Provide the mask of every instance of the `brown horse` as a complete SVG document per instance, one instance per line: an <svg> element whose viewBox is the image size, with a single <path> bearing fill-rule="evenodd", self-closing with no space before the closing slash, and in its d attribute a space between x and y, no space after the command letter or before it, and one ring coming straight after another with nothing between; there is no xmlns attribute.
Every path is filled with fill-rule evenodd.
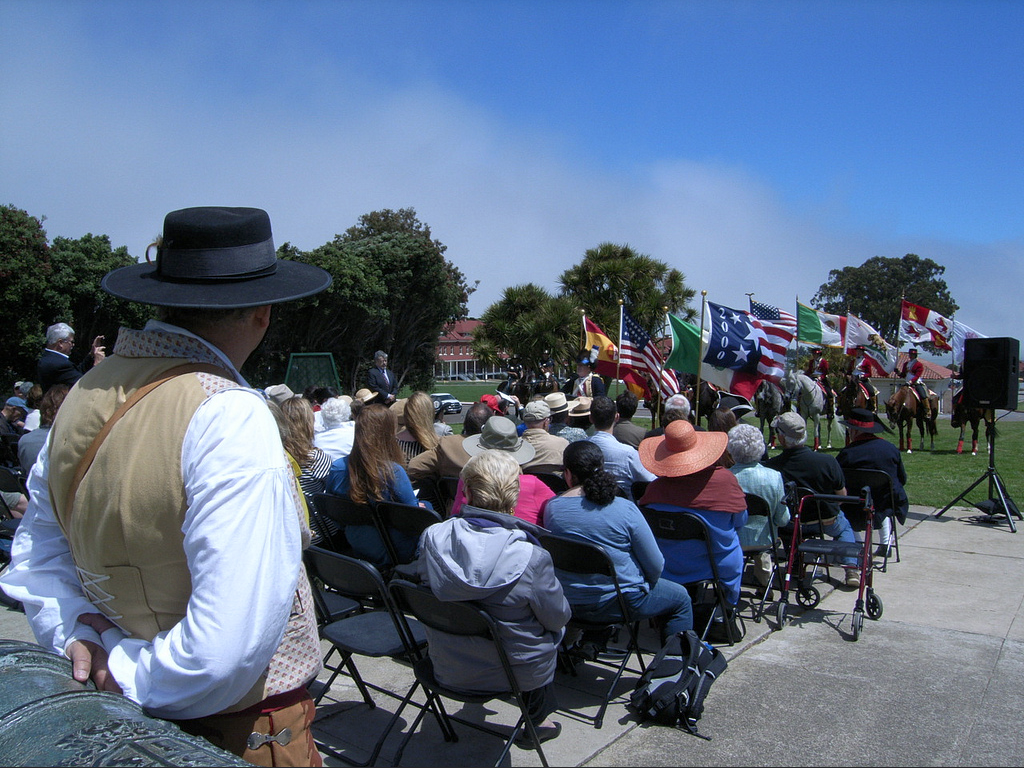
<svg viewBox="0 0 1024 768"><path fill-rule="evenodd" d="M865 386L852 377L848 377L847 385L838 393L838 406L840 413L844 419L849 419L853 408L863 408L877 414L877 393L871 395Z"/></svg>
<svg viewBox="0 0 1024 768"><path fill-rule="evenodd" d="M954 397L951 426L955 428L959 427L960 432L956 454L962 454L966 428L969 422L972 430L972 444L971 451L972 455L977 455L978 440L980 423L983 419L986 427L986 436L987 442L993 438L995 431L994 410L967 406L962 397Z"/></svg>
<svg viewBox="0 0 1024 768"><path fill-rule="evenodd" d="M934 451L934 439L937 432L936 421L938 409L938 399L936 395L929 393L930 416L926 419L924 410L912 386L905 384L898 388L886 403L886 412L889 422L897 426L899 431L899 449L904 450L904 428L906 428L906 449L908 454L912 452L912 430L915 420L918 426L922 445L923 445L926 425L930 439L930 449Z"/></svg>

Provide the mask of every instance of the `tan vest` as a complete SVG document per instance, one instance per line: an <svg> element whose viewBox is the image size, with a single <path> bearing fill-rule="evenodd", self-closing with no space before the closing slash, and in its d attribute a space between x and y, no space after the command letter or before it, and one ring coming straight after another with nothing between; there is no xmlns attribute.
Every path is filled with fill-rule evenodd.
<svg viewBox="0 0 1024 768"><path fill-rule="evenodd" d="M113 354L70 391L52 428L49 479L51 498L58 522L67 538L84 592L98 609L129 635L149 641L159 632L169 630L184 617L191 589L181 530L187 508L182 480L181 451L188 424L201 403L214 392L239 386L231 380L204 373L180 375L147 394L113 426L77 490L71 510L67 508L67 495L77 465L100 429L134 390L159 376L163 372L189 361L177 358L125 358ZM320 669L320 649L308 579L302 568L285 637L255 688L227 711L246 708L266 697L300 687Z"/></svg>

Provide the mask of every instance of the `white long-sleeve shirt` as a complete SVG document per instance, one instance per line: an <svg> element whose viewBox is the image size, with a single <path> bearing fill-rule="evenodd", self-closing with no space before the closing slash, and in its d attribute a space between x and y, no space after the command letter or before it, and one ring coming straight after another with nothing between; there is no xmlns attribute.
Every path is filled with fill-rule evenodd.
<svg viewBox="0 0 1024 768"><path fill-rule="evenodd" d="M198 407L187 429L182 448L182 476L188 506L182 529L192 589L184 618L170 630L158 634L151 642L125 636L118 630L108 630L100 639L91 628L76 622L79 615L98 611L83 594L67 542L55 519L48 492L48 443L29 476L30 504L14 541L11 567L0 578L0 585L9 596L22 602L38 643L61 654L75 638L100 642L108 650L110 671L127 696L163 718L188 719L216 713L240 700L258 680L281 641L289 617L301 563L301 532L291 486L292 480L274 418L259 395L251 389L229 389L210 396ZM154 327L190 335L183 330L151 322ZM238 382L246 383L231 366Z"/></svg>

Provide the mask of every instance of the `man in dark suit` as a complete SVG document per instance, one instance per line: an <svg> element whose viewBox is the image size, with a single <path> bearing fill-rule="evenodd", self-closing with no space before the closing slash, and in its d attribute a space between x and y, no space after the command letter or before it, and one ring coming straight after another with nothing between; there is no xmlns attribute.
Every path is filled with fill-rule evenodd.
<svg viewBox="0 0 1024 768"><path fill-rule="evenodd" d="M390 406L395 402L398 389L398 382L394 374L387 369L388 355L379 349L374 355L374 366L369 369L368 376L368 388L378 395L376 402Z"/></svg>
<svg viewBox="0 0 1024 768"><path fill-rule="evenodd" d="M78 366L70 361L69 355L74 346L75 334L73 329L65 323L57 323L47 328L46 346L38 362L37 379L44 393L54 384L65 384L70 387L92 367L102 361L105 356L105 349L102 345L104 336L97 336L93 341L90 353Z"/></svg>

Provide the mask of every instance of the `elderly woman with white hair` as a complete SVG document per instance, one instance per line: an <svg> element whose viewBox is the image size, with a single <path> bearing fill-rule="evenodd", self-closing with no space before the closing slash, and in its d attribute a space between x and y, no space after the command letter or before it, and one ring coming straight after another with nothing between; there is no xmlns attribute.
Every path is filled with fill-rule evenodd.
<svg viewBox="0 0 1024 768"><path fill-rule="evenodd" d="M496 618L514 673L541 742L558 736L561 724L546 720L557 708L553 682L559 646L571 611L555 573L550 555L540 546L534 534L540 529L513 516L519 494L520 464L508 451L486 450L470 458L461 473L466 499L461 515L426 528L420 539L419 575L438 599L445 601L470 601ZM478 638L451 635L426 628L435 674L443 685L469 692L494 692L508 689L502 666L492 645ZM519 746L528 746L528 739L518 739Z"/></svg>
<svg viewBox="0 0 1024 768"><path fill-rule="evenodd" d="M314 435L314 445L329 455L333 461L348 456L351 452L353 446L355 427L349 402L341 397L333 397L326 400L321 404L320 413L324 429Z"/></svg>
<svg viewBox="0 0 1024 768"><path fill-rule="evenodd" d="M743 491L763 498L767 503L776 527L780 528L790 521L790 513L785 501L784 482L781 473L758 463L765 452L765 442L760 429L748 424L740 424L728 431L728 451L735 463L730 468ZM752 516L738 533L742 547L772 545L768 520L761 516ZM768 586L771 570L770 553L766 552L757 561L753 570L755 578L762 587Z"/></svg>

